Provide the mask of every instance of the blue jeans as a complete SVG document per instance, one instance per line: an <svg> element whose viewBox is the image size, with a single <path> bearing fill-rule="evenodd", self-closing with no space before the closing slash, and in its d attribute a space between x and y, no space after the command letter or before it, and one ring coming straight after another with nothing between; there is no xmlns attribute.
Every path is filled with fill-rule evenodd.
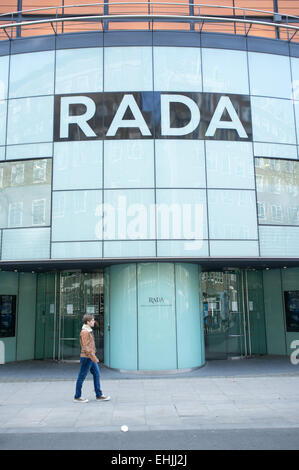
<svg viewBox="0 0 299 470"><path fill-rule="evenodd" d="M93 376L94 386L95 393L97 398L102 396L102 392L100 388L100 371L98 363L93 362L90 358L80 357L80 369L76 383L76 387L75 398L80 398L81 396L82 386L85 379L89 371L90 371Z"/></svg>

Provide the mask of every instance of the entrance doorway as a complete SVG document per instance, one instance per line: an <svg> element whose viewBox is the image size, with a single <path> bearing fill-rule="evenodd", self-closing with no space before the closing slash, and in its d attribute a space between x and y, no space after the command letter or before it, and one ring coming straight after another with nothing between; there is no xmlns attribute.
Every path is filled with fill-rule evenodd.
<svg viewBox="0 0 299 470"><path fill-rule="evenodd" d="M239 357L248 357L267 353L263 291L263 276L262 271L249 270L236 270L219 272L204 272L200 275L201 283L203 306L199 313L204 316L205 350L206 360ZM104 363L104 271L93 272L70 271L57 273L38 273L37 284L35 359L78 360L80 355L80 345L79 336L82 325L82 317L86 312L94 315L96 322L94 333L98 359ZM106 360L109 355L110 333L110 325L106 325ZM107 296L107 305L110 303Z"/></svg>
<svg viewBox="0 0 299 470"><path fill-rule="evenodd" d="M255 354L266 354L267 350L266 343L262 272L254 271L236 271L224 272L206 272L202 274L202 286L206 360L242 357L249 357Z"/></svg>
<svg viewBox="0 0 299 470"><path fill-rule="evenodd" d="M92 314L95 319L94 335L98 358L102 363L104 358L104 293L103 272L84 273L78 272L62 272L60 276L59 327L58 332L58 360L78 360L80 353L80 344L79 337L82 324L82 318L84 314Z"/></svg>

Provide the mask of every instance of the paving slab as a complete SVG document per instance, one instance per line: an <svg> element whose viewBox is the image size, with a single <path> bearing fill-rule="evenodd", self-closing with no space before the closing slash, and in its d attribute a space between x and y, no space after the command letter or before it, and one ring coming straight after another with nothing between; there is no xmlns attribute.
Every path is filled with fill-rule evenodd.
<svg viewBox="0 0 299 470"><path fill-rule="evenodd" d="M86 380L83 387L84 396L89 399L89 403L73 403L73 396L78 370L78 364L65 364L36 361L0 365L0 433L25 432L82 432L119 431L124 423L133 431L155 430L214 429L293 428L299 427L299 403L298 399L299 379L299 366L295 367L288 362L287 358L264 358L248 366L245 360L236 365L236 361L215 361L203 374L203 369L179 375L160 374L159 376L122 373L102 368L102 388L105 393L111 395L111 401L98 403L95 399L92 376ZM242 364L247 372L241 369Z"/></svg>

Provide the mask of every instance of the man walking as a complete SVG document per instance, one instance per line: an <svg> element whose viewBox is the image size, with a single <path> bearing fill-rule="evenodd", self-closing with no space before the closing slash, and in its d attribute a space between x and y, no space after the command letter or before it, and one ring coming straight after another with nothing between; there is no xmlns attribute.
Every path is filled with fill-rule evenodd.
<svg viewBox="0 0 299 470"><path fill-rule="evenodd" d="M109 401L111 396L104 396L100 387L100 370L98 364L99 361L95 354L96 352L94 337L92 329L95 323L95 318L91 315L85 314L83 317L83 325L80 334L80 343L81 347L80 362L80 369L76 384L76 390L74 398L74 402L85 403L89 400L81 397L82 387L84 381L89 371L93 374L94 388L97 401Z"/></svg>

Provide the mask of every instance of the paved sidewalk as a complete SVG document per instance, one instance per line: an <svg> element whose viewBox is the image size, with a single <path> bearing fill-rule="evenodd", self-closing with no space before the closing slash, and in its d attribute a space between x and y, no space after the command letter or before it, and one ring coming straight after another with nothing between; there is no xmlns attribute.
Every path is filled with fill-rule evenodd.
<svg viewBox="0 0 299 470"><path fill-rule="evenodd" d="M84 382L83 393L90 401L84 404L72 402L79 365L37 361L0 365L0 433L31 432L120 431L121 425L127 425L129 430L155 430L271 428L299 428L299 366L291 365L288 358L268 357L236 361L211 361L203 368L177 375L150 375L126 374L102 368L102 388L105 394L111 395L111 402L95 402L92 377Z"/></svg>

